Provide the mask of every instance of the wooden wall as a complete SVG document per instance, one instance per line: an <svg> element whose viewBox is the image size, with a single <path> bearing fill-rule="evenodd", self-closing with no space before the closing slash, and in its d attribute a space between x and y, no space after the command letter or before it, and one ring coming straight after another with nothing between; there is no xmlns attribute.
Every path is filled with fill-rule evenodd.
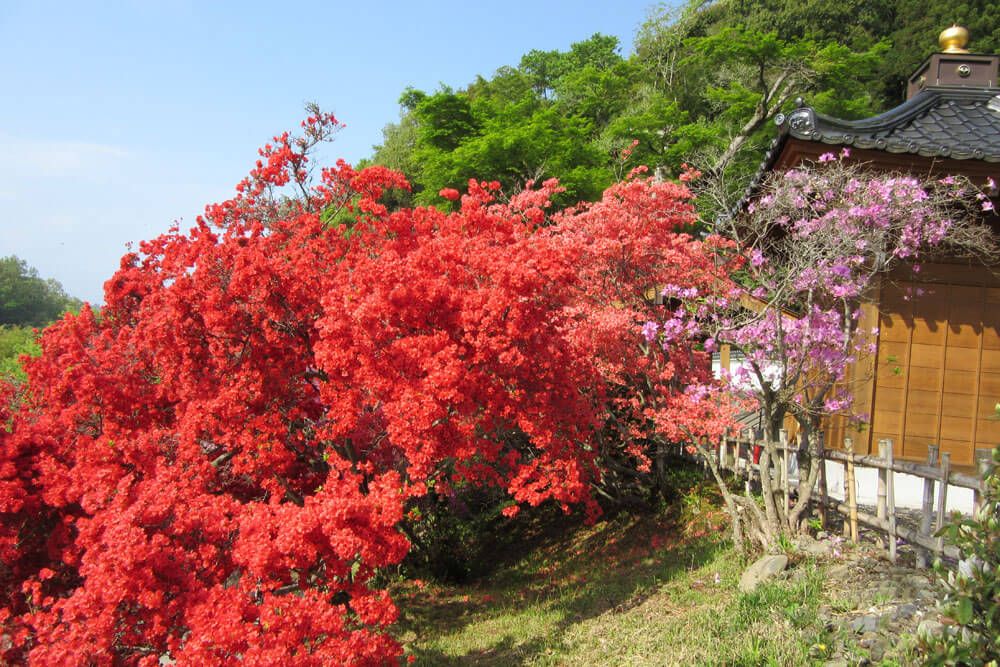
<svg viewBox="0 0 1000 667"><path fill-rule="evenodd" d="M991 448L1000 443L1000 423L993 408L1000 400L1000 282L986 270L956 265L932 265L923 267L918 282L913 274L902 271L882 285L880 300L880 330L872 400L870 444L884 438L892 438L896 457L924 461L930 443L951 454L954 465L973 465L976 448Z"/></svg>

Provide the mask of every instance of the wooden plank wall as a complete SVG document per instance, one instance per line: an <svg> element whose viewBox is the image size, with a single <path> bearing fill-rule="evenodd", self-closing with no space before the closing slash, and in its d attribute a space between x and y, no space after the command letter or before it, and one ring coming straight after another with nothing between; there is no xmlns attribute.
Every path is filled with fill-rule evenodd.
<svg viewBox="0 0 1000 667"><path fill-rule="evenodd" d="M882 288L879 350L874 380L874 405L870 433L871 440L892 439L896 457L912 460L925 460L929 445L939 445L942 451L950 454L953 465L973 466L975 448L991 448L1000 443L1000 422L995 417L994 405L1000 401L1000 284L987 272L954 265L924 266L916 283L912 274L898 273L899 280L887 281Z"/></svg>

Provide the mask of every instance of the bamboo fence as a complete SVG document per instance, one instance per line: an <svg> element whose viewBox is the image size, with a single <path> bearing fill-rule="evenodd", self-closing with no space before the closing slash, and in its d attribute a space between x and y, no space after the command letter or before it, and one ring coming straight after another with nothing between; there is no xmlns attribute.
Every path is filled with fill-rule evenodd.
<svg viewBox="0 0 1000 667"><path fill-rule="evenodd" d="M846 438L843 451L826 449L821 453L824 460L844 466L845 493L843 502L830 497L827 486L826 464L821 465L818 487L813 495L815 505L834 511L844 517L844 535L856 543L859 538L859 524L875 530L891 561L897 562L897 549L900 539L916 548L916 566L925 567L936 558L943 556L953 559L961 559L959 551L936 535L948 520L947 499L949 486L972 489L974 511L978 511L982 500L983 482L991 464L990 452L986 450L977 451L977 476L952 470L949 452L940 452L937 446L929 446L926 464L894 459L892 440L883 440L878 443L878 455L855 455L851 438ZM763 441L745 437L725 439L715 450L720 469L743 479L748 488L759 476L759 464L754 462L754 452L763 450ZM896 506L895 476L898 472L923 479L923 492L919 526L915 527L900 522ZM798 480L789 474L789 459L797 455L799 446L783 437L774 445L780 453L781 468L773 471L772 479L780 486L780 500L787 508L797 490ZM874 515L858 506L858 481L855 473L857 467L874 468L877 472L876 504ZM818 511L822 524L826 529L827 511Z"/></svg>

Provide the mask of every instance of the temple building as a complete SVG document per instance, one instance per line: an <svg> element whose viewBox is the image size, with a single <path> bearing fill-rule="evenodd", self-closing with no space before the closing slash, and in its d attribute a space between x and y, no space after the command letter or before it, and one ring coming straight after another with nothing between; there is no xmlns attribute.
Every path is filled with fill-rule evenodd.
<svg viewBox="0 0 1000 667"><path fill-rule="evenodd" d="M1000 444L1000 276L1000 269L947 258L921 265L919 273L906 268L872 286L870 301L863 306L862 328L878 325L877 354L858 365L851 377L856 410L869 415L869 427L860 430L834 418L825 433L828 445L836 446L850 435L857 453L877 452L878 440L892 439L895 457L924 462L929 444L951 454L952 466L971 467L978 456ZM850 148L850 161L884 172L905 172L924 177L964 176L977 186L1000 181L1000 55L980 55L967 51L968 32L955 26L940 34L940 51L931 55L909 79L907 100L895 108L869 119L847 121L822 115L800 101L796 109L775 119L780 129L752 186L746 191L749 198L768 171L788 169L844 147ZM1000 219L991 214L986 222L1000 230Z"/></svg>

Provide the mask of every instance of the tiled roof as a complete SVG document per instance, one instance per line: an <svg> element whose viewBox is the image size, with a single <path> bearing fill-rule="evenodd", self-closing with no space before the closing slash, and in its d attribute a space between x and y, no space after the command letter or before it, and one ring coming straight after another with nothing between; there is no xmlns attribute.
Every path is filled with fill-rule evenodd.
<svg viewBox="0 0 1000 667"><path fill-rule="evenodd" d="M1000 88L981 89L957 87L933 87L922 91L896 108L874 117L857 121L844 121L819 114L807 107L797 109L786 116L780 115L775 119L782 133L799 139L860 148L882 150L893 153L912 153L927 157L945 157L953 159L970 159L1000 162Z"/></svg>
<svg viewBox="0 0 1000 667"><path fill-rule="evenodd" d="M856 121L841 120L818 113L799 100L799 107L790 113L775 116L780 133L772 142L757 172L733 211L742 210L773 166L788 138L895 153L909 153L931 158L969 159L1000 163L1000 89L951 86L935 86L924 89L902 104L880 115Z"/></svg>

